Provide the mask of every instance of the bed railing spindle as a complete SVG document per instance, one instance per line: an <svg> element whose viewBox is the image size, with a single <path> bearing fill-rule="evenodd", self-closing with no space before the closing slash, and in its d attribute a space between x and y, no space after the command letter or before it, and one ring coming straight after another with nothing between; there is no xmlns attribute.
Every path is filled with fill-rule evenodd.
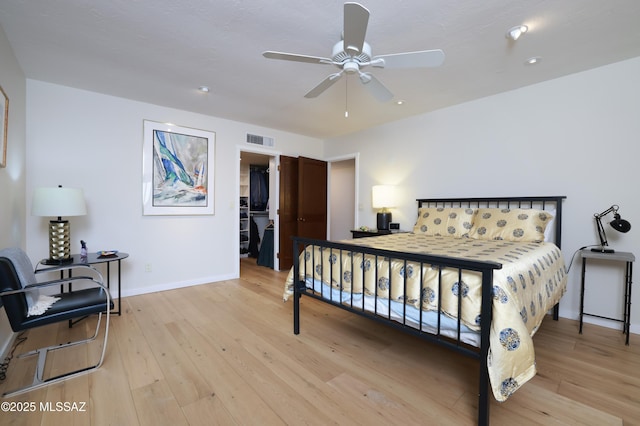
<svg viewBox="0 0 640 426"><path fill-rule="evenodd" d="M462 269L458 267L458 281L457 310L458 308L457 315L457 344L460 344L461 329L462 313L462 306L463 288L464 284L462 280Z"/></svg>
<svg viewBox="0 0 640 426"><path fill-rule="evenodd" d="M329 299L333 302L333 292L334 294L333 285L333 271L334 263L332 262L333 252L333 248L330 248L329 251L328 259L329 265L329 281L330 285L329 287L330 295ZM341 297L341 290L339 290L340 295ZM324 271L323 269L323 273L324 275Z"/></svg>
<svg viewBox="0 0 640 426"><path fill-rule="evenodd" d="M403 285L403 322L402 320L403 325L406 325L406 313L407 291L407 280L408 272L407 261L405 258L404 262L404 266Z"/></svg>
<svg viewBox="0 0 640 426"><path fill-rule="evenodd" d="M361 260L361 268L360 268L362 272L362 295L363 293L362 302L362 308L364 311L365 305L365 297L364 297L366 293L365 286L365 255L366 254L362 253Z"/></svg>
<svg viewBox="0 0 640 426"><path fill-rule="evenodd" d="M294 305L294 334L299 334L299 318L300 308L299 310L301 296L299 288L300 286L299 280L300 274L300 260L296 261L295 254L298 253L298 245L294 239L293 244L293 257L294 279L293 283L294 289L294 299L293 297ZM303 263L304 271L302 272L306 275L306 262ZM305 246L302 250L306 250Z"/></svg>
<svg viewBox="0 0 640 426"><path fill-rule="evenodd" d="M439 336L441 334L441 330L442 298L442 266L438 265L438 299L436 308L437 316L437 335ZM431 267L435 266L432 263Z"/></svg>
<svg viewBox="0 0 640 426"><path fill-rule="evenodd" d="M391 307L392 291L394 283L392 278L391 263L391 258L387 257L384 257L387 261L388 269L387 267L388 277L388 286L387 309L387 319L391 319Z"/></svg>
<svg viewBox="0 0 640 426"><path fill-rule="evenodd" d="M315 266L316 264L316 246L312 244L311 249L311 276L315 283L316 276L316 272L317 270ZM323 290L321 287L320 291L320 295L323 296ZM316 292L315 288L314 287L314 292Z"/></svg>
<svg viewBox="0 0 640 426"><path fill-rule="evenodd" d="M378 255L375 255L374 260L374 279L375 277L374 284L374 313L377 314L378 289L378 281L379 277L378 270Z"/></svg>
<svg viewBox="0 0 640 426"><path fill-rule="evenodd" d="M422 333L423 321L423 294L424 272L425 264L422 262L420 262L420 284L421 282L420 288L418 304L419 308L419 329Z"/></svg>

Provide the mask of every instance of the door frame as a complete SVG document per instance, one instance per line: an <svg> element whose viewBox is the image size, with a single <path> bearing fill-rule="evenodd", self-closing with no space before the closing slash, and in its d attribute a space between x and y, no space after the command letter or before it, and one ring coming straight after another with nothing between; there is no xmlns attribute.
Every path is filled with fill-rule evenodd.
<svg viewBox="0 0 640 426"><path fill-rule="evenodd" d="M274 217L274 270L279 271L279 261L276 255L279 251L279 216L276 211L279 204L279 185L280 173L279 168L281 152L253 146L236 145L236 160L235 199L234 203L236 212L234 229L240 230L240 207L239 203L240 195L240 168L241 156L243 152L248 152L267 156L274 160L275 165L274 169L275 175L275 188L269 188L270 199L269 202L270 206L276 206ZM235 264L235 269L234 274L238 279L240 276L240 241L237 237L233 245L237 260Z"/></svg>
<svg viewBox="0 0 640 426"><path fill-rule="evenodd" d="M339 156L327 158L328 168L327 184L328 188L327 213L327 235L330 240L332 237L330 232L331 226L331 203L333 196L331 193L331 167L333 162L337 162L354 159L354 195L355 199L354 206L354 224L356 227L359 222L359 210L361 210L361 203L359 203L360 196L359 195L359 167L360 169L359 160L360 153L356 152Z"/></svg>
<svg viewBox="0 0 640 426"><path fill-rule="evenodd" d="M270 206L279 206L280 176L279 165L282 152L258 147L240 145L236 145L236 160L235 199L234 203L236 212L234 229L239 229L240 225L240 208L239 204L240 190L240 161L242 152L248 152L265 155L274 158L275 162L275 188L270 188ZM354 208L354 224L357 225L359 221L359 211L361 208L359 189L360 185L359 173L360 167L359 161L360 153L356 152L339 156L331 157L324 160L328 165L328 172L327 181L328 189L327 212L327 234L330 238L330 225L331 221L330 208L332 195L330 191L331 163L341 161L353 159L355 171L354 188L355 199ZM279 253L279 216L276 211L274 218L274 270L279 271L279 260L275 254ZM233 245L235 254L238 254L234 273L236 277L240 277L240 241L236 238Z"/></svg>

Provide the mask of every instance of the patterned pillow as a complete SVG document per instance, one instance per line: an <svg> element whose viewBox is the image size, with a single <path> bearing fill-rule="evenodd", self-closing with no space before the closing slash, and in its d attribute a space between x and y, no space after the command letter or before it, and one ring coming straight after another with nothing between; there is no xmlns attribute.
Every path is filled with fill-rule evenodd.
<svg viewBox="0 0 640 426"><path fill-rule="evenodd" d="M474 218L473 227L469 233L469 237L478 239L493 240L521 241L528 242L540 242L544 241L544 233L547 226L551 221L553 217L549 212L541 210L531 209L517 209L481 208L476 210L476 217Z"/></svg>
<svg viewBox="0 0 640 426"><path fill-rule="evenodd" d="M474 215L474 209L470 208L455 208L433 207L424 207L419 209L418 218L413 230L414 233L435 236L467 237L468 233L472 226L472 222Z"/></svg>

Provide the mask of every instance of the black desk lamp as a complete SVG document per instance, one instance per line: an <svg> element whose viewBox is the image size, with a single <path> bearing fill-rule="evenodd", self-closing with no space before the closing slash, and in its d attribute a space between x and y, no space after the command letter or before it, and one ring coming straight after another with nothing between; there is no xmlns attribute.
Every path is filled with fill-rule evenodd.
<svg viewBox="0 0 640 426"><path fill-rule="evenodd" d="M620 232L625 233L631 229L631 224L627 221L622 219L618 211L619 207L618 205L614 205L599 214L595 214L594 216L601 244L599 248L592 248L590 251L604 253L614 253L614 249L604 248L609 246L608 245L604 228L601 219L608 214L614 212L614 220L610 222L611 227Z"/></svg>

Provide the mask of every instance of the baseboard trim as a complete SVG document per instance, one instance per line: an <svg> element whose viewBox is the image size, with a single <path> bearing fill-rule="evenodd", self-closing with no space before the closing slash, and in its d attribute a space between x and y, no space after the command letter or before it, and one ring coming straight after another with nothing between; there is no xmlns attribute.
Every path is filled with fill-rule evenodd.
<svg viewBox="0 0 640 426"><path fill-rule="evenodd" d="M153 286L136 288L122 291L122 297L126 297L170 290L181 288L194 286L229 280L238 278L237 274L227 274L225 275L221 275L209 277L203 277L198 279L192 280L173 282L162 283Z"/></svg>

